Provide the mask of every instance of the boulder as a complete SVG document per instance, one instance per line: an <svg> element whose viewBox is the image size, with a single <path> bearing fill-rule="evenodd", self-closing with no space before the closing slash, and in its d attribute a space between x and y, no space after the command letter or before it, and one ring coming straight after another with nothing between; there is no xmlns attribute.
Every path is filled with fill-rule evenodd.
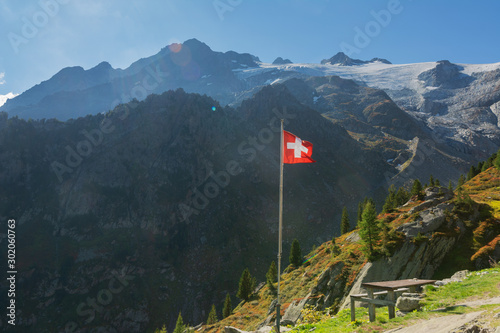
<svg viewBox="0 0 500 333"><path fill-rule="evenodd" d="M421 298L419 294L411 293L403 293L402 296L398 297L396 304L396 306L400 311L405 312L410 312L412 311L420 308L420 304Z"/></svg>
<svg viewBox="0 0 500 333"><path fill-rule="evenodd" d="M415 221L401 225L397 230L398 231L405 233L406 236L411 237L416 237L419 233L423 235L434 231L438 229L446 220L446 211L451 212L454 206L452 203L442 203L435 206L426 209L420 212L420 217L415 220ZM425 201L422 205L426 203Z"/></svg>
<svg viewBox="0 0 500 333"><path fill-rule="evenodd" d="M295 301L294 301L290 304L286 310L284 315L281 320L281 324L284 326L290 325L294 326L296 322L300 319L302 313L301 312L308 300L311 295L311 293L310 293L299 302Z"/></svg>

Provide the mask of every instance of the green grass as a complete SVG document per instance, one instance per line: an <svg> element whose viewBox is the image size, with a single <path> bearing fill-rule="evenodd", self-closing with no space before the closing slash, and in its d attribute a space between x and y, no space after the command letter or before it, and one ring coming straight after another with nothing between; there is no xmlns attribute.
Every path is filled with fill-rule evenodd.
<svg viewBox="0 0 500 333"><path fill-rule="evenodd" d="M302 323L295 327L291 332L308 332L313 329L318 333L380 332L402 326L410 326L421 320L425 320L435 317L457 314L462 314L473 310L471 307L459 306L467 301L496 297L500 295L500 268L494 268L470 273L468 277L462 282L454 282L441 287L428 286L425 291L425 297L423 303L422 310L410 313L403 317L389 319L387 307L381 307L376 309L376 321L371 323L368 320L368 310L364 308L356 308L356 320L351 322L349 309L343 310L331 317L323 312L315 312L311 310L305 310ZM488 312L496 313L493 308L498 308L498 305L480 307Z"/></svg>
<svg viewBox="0 0 500 333"><path fill-rule="evenodd" d="M426 288L425 307L426 310L433 310L444 307L448 307L457 304L458 301L464 301L470 298L485 299L495 297L500 295L500 268L494 268L470 273L468 277L462 282L453 282L439 288L434 288L431 286Z"/></svg>

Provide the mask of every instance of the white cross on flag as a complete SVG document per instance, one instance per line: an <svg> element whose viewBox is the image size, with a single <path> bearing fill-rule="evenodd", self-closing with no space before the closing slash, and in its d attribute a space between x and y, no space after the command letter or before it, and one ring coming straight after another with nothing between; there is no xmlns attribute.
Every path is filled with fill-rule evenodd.
<svg viewBox="0 0 500 333"><path fill-rule="evenodd" d="M284 139L283 156L283 163L289 164L302 163L312 163L317 162L312 159L312 150L313 146L310 142L302 140L293 134L283 130Z"/></svg>

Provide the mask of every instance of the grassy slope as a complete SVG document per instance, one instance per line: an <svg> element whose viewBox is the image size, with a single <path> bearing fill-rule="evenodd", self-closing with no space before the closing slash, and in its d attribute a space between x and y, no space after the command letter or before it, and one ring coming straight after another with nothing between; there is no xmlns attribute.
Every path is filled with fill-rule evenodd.
<svg viewBox="0 0 500 333"><path fill-rule="evenodd" d="M368 322L368 313L366 308L357 308L356 313L357 321L350 322L350 310L343 310L333 317L316 313L312 311L306 312L303 323L294 328L293 332L308 332L315 327L314 332L323 333L329 332L333 333L364 332L379 332L400 327L406 327L417 323L421 320L427 320L432 318L455 314L459 314L481 310L485 310L480 320L489 323L490 328L500 326L500 319L493 316L500 310L499 304L476 306L478 307L455 306L479 299L487 299L500 295L500 268L495 268L472 273L462 282L454 282L440 288L427 288L425 293L424 304L422 311L415 311L405 316L389 320L387 308L378 308L376 321L372 323Z"/></svg>
<svg viewBox="0 0 500 333"><path fill-rule="evenodd" d="M485 218L477 223L467 224L468 230L461 240L461 246L457 246L444 261L443 267L433 277L439 279L451 276L456 271L462 269L475 269L470 258L486 247L488 242L492 242L491 232L498 230L500 215L500 171L494 168L490 168L472 179L463 186L463 193L468 195L477 202L484 204L481 209ZM335 256L331 253L332 243L326 242L310 253L304 265L296 269L288 268L282 276L281 288L282 292L282 314L292 301L297 301L305 297L316 284L321 273L330 266L340 261L346 263L342 273L346 280L345 291L349 289L359 271L368 260L361 251L361 244L346 240L352 233L336 238L341 249L340 254ZM451 307L445 311L437 312L426 311L413 313L403 318L398 318L388 321L387 309L382 308L377 311L377 322L367 323L367 309L357 308L357 318L363 318L351 324L349 311L341 311L332 318L320 312L308 311L304 314L305 319L315 323L303 324L301 330L317 328L316 332L375 332L403 325L407 326L419 319L465 311ZM239 304L234 310L232 315L213 325L204 327L204 332L223 332L224 326L232 326L248 330L252 330L267 317L270 304L276 298L274 293L270 292L268 287L264 286L249 302ZM429 291L427 309L433 309L437 304L449 306L453 304L445 294L450 289L453 295L453 288L457 288L457 299L466 300L465 294L473 293L472 297L480 297L480 291L474 292L475 277L470 277L471 282L460 286L452 284L435 292ZM379 219L387 219L392 230L404 223L411 221L416 217L407 213L411 208L422 202L414 202L389 214L380 214ZM500 294L499 288L500 276L495 274L500 272L498 268L490 279L484 279L490 291L489 297ZM394 234L390 244L393 248L398 246L398 235ZM484 236L489 232L489 236Z"/></svg>

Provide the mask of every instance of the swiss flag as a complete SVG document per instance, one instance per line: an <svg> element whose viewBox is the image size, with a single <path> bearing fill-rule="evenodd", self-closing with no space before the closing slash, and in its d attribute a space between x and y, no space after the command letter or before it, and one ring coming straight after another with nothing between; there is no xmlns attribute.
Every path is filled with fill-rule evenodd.
<svg viewBox="0 0 500 333"><path fill-rule="evenodd" d="M313 146L312 143L302 140L293 134L283 130L283 163L289 164L302 163L312 163L317 162L312 159L312 150Z"/></svg>

